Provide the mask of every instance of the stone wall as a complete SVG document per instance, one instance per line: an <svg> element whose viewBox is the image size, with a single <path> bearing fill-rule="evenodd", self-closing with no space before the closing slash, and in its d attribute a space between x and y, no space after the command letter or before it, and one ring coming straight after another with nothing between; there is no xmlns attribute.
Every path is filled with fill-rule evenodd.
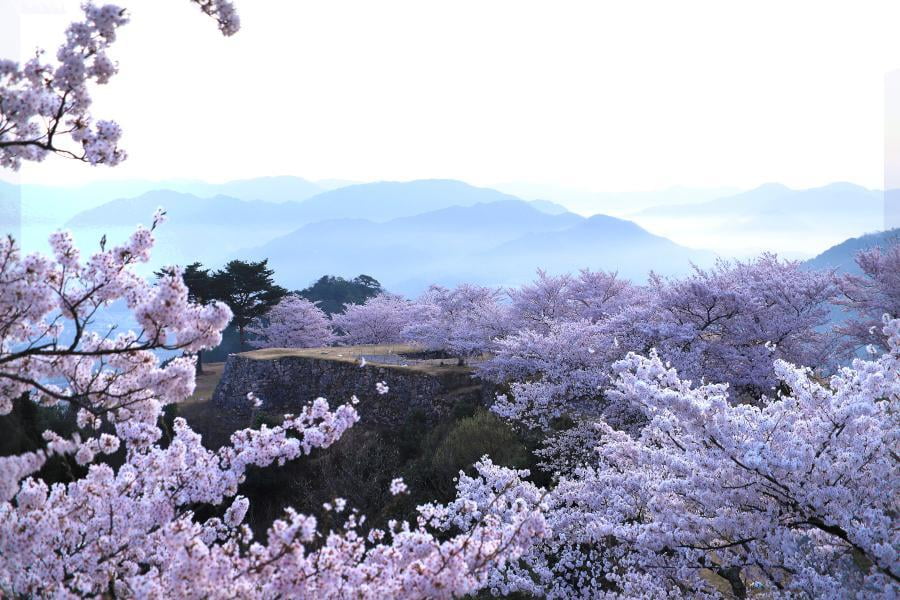
<svg viewBox="0 0 900 600"><path fill-rule="evenodd" d="M457 367L423 368L366 364L363 368L355 362L305 356L287 356L260 358L245 354L233 354L228 356L221 379L213 395L212 401L214 406L233 415L250 415L251 407L245 396L251 391L264 402L261 411L271 414L296 413L304 405L319 397L325 397L332 406L347 402L355 394L360 401L357 407L363 426L397 427L415 416L432 424L448 414L458 401L472 401L488 405L493 402L496 392L492 385L473 378L469 369ZM383 380L390 388L387 394L379 396L374 385Z"/></svg>

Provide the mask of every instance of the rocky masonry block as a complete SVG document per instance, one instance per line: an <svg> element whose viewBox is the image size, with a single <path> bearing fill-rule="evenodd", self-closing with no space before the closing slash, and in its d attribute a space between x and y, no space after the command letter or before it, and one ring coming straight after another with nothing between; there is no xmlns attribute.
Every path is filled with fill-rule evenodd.
<svg viewBox="0 0 900 600"><path fill-rule="evenodd" d="M227 358L222 377L213 395L212 401L214 406L233 415L245 416L251 413L252 408L246 394L252 392L263 401L262 411L268 414L296 413L306 404L318 397L325 397L333 407L348 402L354 394L360 399L357 409L363 426L398 427L415 415L429 423L436 422L448 414L456 403L465 400L491 405L497 392L491 384L474 378L469 370L460 367L427 369L369 364L362 366L355 362L299 356L258 358L245 354L233 354ZM376 383L384 381L390 389L386 395L377 394Z"/></svg>

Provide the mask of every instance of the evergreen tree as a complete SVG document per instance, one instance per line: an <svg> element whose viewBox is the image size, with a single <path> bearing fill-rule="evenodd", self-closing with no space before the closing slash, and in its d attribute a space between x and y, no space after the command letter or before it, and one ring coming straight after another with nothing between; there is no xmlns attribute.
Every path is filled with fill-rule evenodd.
<svg viewBox="0 0 900 600"><path fill-rule="evenodd" d="M325 312L330 315L342 312L345 305L361 304L383 292L381 284L375 279L370 276L362 274L350 280L337 276L326 275L321 277L312 285L296 292L300 296L314 302Z"/></svg>
<svg viewBox="0 0 900 600"><path fill-rule="evenodd" d="M238 328L241 351L246 347L245 329L255 319L261 317L279 302L287 294L287 290L275 284L273 278L274 271L268 267L267 260L256 262L249 262L238 260L232 260L221 270L212 275L213 287L218 298L231 308L233 315L232 323Z"/></svg>

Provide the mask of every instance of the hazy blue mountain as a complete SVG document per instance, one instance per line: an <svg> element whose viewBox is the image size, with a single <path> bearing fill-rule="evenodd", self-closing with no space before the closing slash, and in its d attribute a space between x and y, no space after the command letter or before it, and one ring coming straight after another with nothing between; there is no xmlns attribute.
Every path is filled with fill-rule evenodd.
<svg viewBox="0 0 900 600"><path fill-rule="evenodd" d="M222 195L250 201L255 200L271 202L279 202L302 201L330 189L299 177L289 176L274 176L232 181L220 184L212 184L200 182L157 186L157 189L169 189L193 194L198 196L211 197Z"/></svg>
<svg viewBox="0 0 900 600"><path fill-rule="evenodd" d="M633 222L604 215L596 215L563 231L530 233L499 246L483 254L482 258L498 273L505 271L513 278L519 278L538 267L551 272L564 272L584 267L594 269L615 270L629 279L643 281L650 270L665 275L682 274L689 270L691 262L701 265L712 264L716 254L707 251L691 249L677 244L663 237L651 234Z"/></svg>
<svg viewBox="0 0 900 600"><path fill-rule="evenodd" d="M347 242L363 247L373 247L394 243L398 240L420 240L424 244L436 246L449 243L457 243L468 246L472 243L490 247L500 240L511 239L527 231L552 231L564 229L585 219L571 213L552 215L539 211L521 200L504 200L498 202L482 203L464 207L454 206L408 217L403 217L380 223L366 219L332 219L306 225L290 234L271 242L267 247L281 247L288 248L291 244L309 242L319 243L336 236L345 237Z"/></svg>
<svg viewBox="0 0 900 600"><path fill-rule="evenodd" d="M567 228L584 220L581 216L567 212L551 214L542 211L530 204L517 199L511 199L465 206L454 206L408 217L399 218L386 223L388 231L400 233L417 232L427 236L450 234L467 237L487 238L486 243L495 244L499 240L520 235L525 231L554 231Z"/></svg>
<svg viewBox="0 0 900 600"><path fill-rule="evenodd" d="M260 244L291 231L305 222L302 215L302 202L281 202L247 201L225 196L205 198L167 190L157 190L132 198L119 199L80 213L66 223L79 240L84 238L89 243L105 235L111 243L118 243L129 235L140 222L148 226L157 207L163 206L167 212L167 220L156 232L157 242L153 262L156 266L175 263L185 265L195 260L216 265L225 261L238 249L255 244Z"/></svg>
<svg viewBox="0 0 900 600"><path fill-rule="evenodd" d="M528 201L534 207L549 214L560 214L569 212L566 207L558 203L546 200L537 199Z"/></svg>
<svg viewBox="0 0 900 600"><path fill-rule="evenodd" d="M569 213L553 215L543 212L516 198L491 190L473 187L461 182L444 180L425 180L401 183L360 184L323 193L301 202L255 201L220 195L211 197L165 190L156 190L134 197L117 199L79 213L64 224L90 244L105 234L112 244L128 235L138 223L147 223L158 206L166 208L169 220L158 230L159 248L154 262L183 264L196 260L210 264L218 264L232 257L238 249L258 246L307 225L324 224L304 230L312 236L316 231L329 231L327 238L342 239L356 231L350 223L344 223L346 231L331 232L334 222L350 219L381 222L400 218L398 222L378 234L429 247L454 245L483 248L485 242L510 239L527 231L542 231L569 226L581 217ZM459 208L479 206L465 215L458 214ZM379 245L361 235L355 249L364 242Z"/></svg>
<svg viewBox="0 0 900 600"><path fill-rule="evenodd" d="M690 243L712 248L724 254L744 255L755 254L764 250L774 250L788 256L809 257L845 239L884 228L884 192L864 188L850 183L836 183L814 189L794 190L780 184L772 183L738 194L701 203L661 206L643 210L634 215L634 220L649 230L683 244Z"/></svg>
<svg viewBox="0 0 900 600"><path fill-rule="evenodd" d="M165 207L169 218L167 225L182 227L209 224L228 225L234 227L263 224L271 225L286 220L296 222L302 219L302 204L297 202L279 203L260 201L249 201L227 196L201 197L191 194L165 190L155 190L137 197L114 200L93 209L82 212L68 221L67 225L76 228L100 226L133 226L138 223L148 221L158 206Z"/></svg>
<svg viewBox="0 0 900 600"><path fill-rule="evenodd" d="M492 187L506 193L512 194L526 200L547 200L564 205L568 210L587 215L600 213L616 216L628 216L646 208L664 205L698 203L736 194L739 190L735 188L693 188L677 186L659 190L622 192L599 192L548 184L537 184L514 182L493 185Z"/></svg>
<svg viewBox="0 0 900 600"><path fill-rule="evenodd" d="M46 239L50 233L64 226L68 220L81 212L95 207L119 197L128 197L145 193L151 183L144 181L109 181L81 186L62 187L58 186L4 184L0 190L0 194L4 207L17 213L18 219L16 223L3 222L3 233L11 233L17 237L26 251L47 250Z"/></svg>
<svg viewBox="0 0 900 600"><path fill-rule="evenodd" d="M881 191L867 189L851 183L837 182L822 187L799 190L793 190L779 183L768 183L748 191L706 202L653 207L640 212L639 215L663 215L672 216L722 214L736 216L764 214L769 215L784 214L795 215L816 216L821 214L850 213L872 207L882 210L883 195Z"/></svg>
<svg viewBox="0 0 900 600"><path fill-rule="evenodd" d="M57 227L77 214L119 198L135 197L152 190L175 187L176 183L183 186L192 185L202 185L202 182L157 182L142 180L96 182L80 186L54 186L26 184L19 186L23 208L23 217L27 224L53 224Z"/></svg>
<svg viewBox="0 0 900 600"><path fill-rule="evenodd" d="M353 185L322 193L303 202L307 222L315 222L329 219L360 218L381 222L401 217L410 216L453 206L470 206L474 204L520 199L491 189L475 187L460 181L435 179L404 182L381 182Z"/></svg>
<svg viewBox="0 0 900 600"><path fill-rule="evenodd" d="M360 184L365 182L358 181L339 179L324 179L320 180L315 180L315 184L324 191L332 190L347 186Z"/></svg>
<svg viewBox="0 0 900 600"><path fill-rule="evenodd" d="M292 229L302 224L342 218L361 218L376 221L385 221L400 217L411 216L444 208L502 201L522 202L517 198L488 189L474 187L459 181L447 180L423 180L408 182L384 182L354 185L325 192L299 202L274 202L275 192L270 192L264 202L246 196L254 190L265 191L268 185L273 190L283 185L283 179L297 180L299 178L266 178L213 186L209 184L184 184L191 192L163 189L146 192L136 197L122 197L85 211L69 221L69 225L104 224L125 225L144 221L160 204L169 211L171 220L198 219L204 223L213 222L230 223L237 227L247 223L285 221ZM221 193L214 195L202 193L220 189L231 190L242 194ZM304 186L293 181L299 188Z"/></svg>
<svg viewBox="0 0 900 600"><path fill-rule="evenodd" d="M20 219L16 227L10 227L1 222L5 230L10 230L21 238L27 249L44 249L47 235L51 232L63 226L76 215L118 199L135 198L153 191L165 190L207 198L223 195L242 200L258 200L270 202L302 201L328 188L297 177L264 177L216 184L190 180L167 180L163 181L131 180L97 182L80 186L11 185L5 183L0 190L0 201L5 206L17 205ZM135 223L146 220L150 216L136 211L131 220Z"/></svg>
<svg viewBox="0 0 900 600"><path fill-rule="evenodd" d="M891 243L900 242L900 227L891 230L868 234L858 237L849 239L834 246L804 264L810 268L819 269L836 269L840 272L859 273L859 269L855 262L855 256L859 251L878 247L884 247Z"/></svg>
<svg viewBox="0 0 900 600"><path fill-rule="evenodd" d="M186 183L180 186L194 191L159 189L136 196L123 197L81 212L78 216L69 220L69 225L80 226L100 224L115 225L132 225L146 220L156 207L162 205L168 210L172 221L215 222L241 227L249 223L283 223L288 231L304 224L334 219L357 218L379 221L414 215L450 207L502 201L522 202L517 198L488 189L474 187L459 181L447 180L424 180L408 182L384 182L354 185L324 192L298 202L275 202L277 189L300 189L309 183L297 178L264 178L219 185ZM264 202L249 196L258 192L265 196ZM224 193L211 194L216 190L232 190L235 194ZM285 191L281 199L288 198L289 192Z"/></svg>
<svg viewBox="0 0 900 600"><path fill-rule="evenodd" d="M311 278L326 273L345 276L353 271L377 273L379 281L396 283L415 274L426 272L436 277L443 271L450 271L458 278L461 272L473 267L467 260L474 254L533 231L561 231L584 219L575 214L548 215L519 200L504 200L499 202L482 203L466 207L451 207L380 223L363 219L334 219L307 225L246 253L253 258L269 258L272 265L289 286L305 286Z"/></svg>
<svg viewBox="0 0 900 600"><path fill-rule="evenodd" d="M67 220L76 214L116 199L136 197L154 190L168 190L203 197L228 196L244 200L260 200L272 202L297 201L304 200L327 189L299 177L284 176L280 177L264 177L220 183L211 183L195 180L162 180L158 181L140 180L102 181L79 186L52 186L27 184L20 186L23 202L26 206L27 217L40 219Z"/></svg>
<svg viewBox="0 0 900 600"><path fill-rule="evenodd" d="M361 272L371 273L389 289L409 294L418 293L430 283L454 284L464 281L494 285L516 285L533 278L536 269L542 267L554 272L573 271L583 267L617 269L627 276L642 280L651 268L666 273L684 273L691 261L710 262L712 254L686 249L645 231L631 222L602 216L587 219L571 213L549 216L523 201L507 200L464 207L453 207L380 223L359 219L338 219L311 224L240 255L253 259L268 258L282 285L301 288L323 273L346 276Z"/></svg>

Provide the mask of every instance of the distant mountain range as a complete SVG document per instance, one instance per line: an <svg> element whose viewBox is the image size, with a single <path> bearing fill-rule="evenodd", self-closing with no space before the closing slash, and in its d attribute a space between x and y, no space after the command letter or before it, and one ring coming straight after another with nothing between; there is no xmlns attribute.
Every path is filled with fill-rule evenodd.
<svg viewBox="0 0 900 600"><path fill-rule="evenodd" d="M381 182L352 185L319 194L303 202L303 217L307 223L343 218L366 219L379 222L423 213L450 207L519 199L492 189L475 187L460 181L450 180L418 180L409 182Z"/></svg>
<svg viewBox="0 0 900 600"><path fill-rule="evenodd" d="M154 264L186 264L195 260L212 264L222 263L239 249L264 242L291 231L304 222L301 214L302 202L286 202L282 203L242 200L226 196L203 198L188 194L165 190L148 192L137 197L115 200L83 212L68 221L66 227L72 229L79 243L91 243L105 234L110 241L125 239L138 223L148 225L157 207L165 207L168 221L155 232L158 242L154 251Z"/></svg>
<svg viewBox="0 0 900 600"><path fill-rule="evenodd" d="M648 229L682 244L691 243L713 248L724 254L748 255L774 249L787 256L808 257L847 238L882 229L884 225L884 193L879 190L871 190L849 183L835 183L823 187L803 190L794 190L780 184L767 184L748 191L706 202L662 206L645 209L634 214L631 218Z"/></svg>
<svg viewBox="0 0 900 600"><path fill-rule="evenodd" d="M380 223L358 219L331 220L308 225L246 253L250 259L267 258L285 285L300 287L323 272L346 276L361 272L373 274L391 290L409 294L418 292L431 283L451 285L464 281L493 285L518 285L533 278L537 267L556 273L584 268L618 270L623 276L642 281L651 269L669 274L682 273L689 269L691 261L707 265L715 258L712 253L688 249L649 233L629 221L603 216L588 219L571 213L553 215L542 212L524 201L514 199L468 206L457 206Z"/></svg>
<svg viewBox="0 0 900 600"><path fill-rule="evenodd" d="M199 261L215 267L232 258L269 259L282 285L302 288L324 273L349 276L364 272L374 275L392 290L413 294L433 282L449 284L467 281L498 285L514 285L532 278L537 267L560 273L585 267L618 270L625 276L642 280L650 269L672 274L687 271L691 261L708 264L714 254L688 249L649 233L629 221L601 216L585 219L550 201L527 202L510 195L448 179L349 185L298 201L255 200L221 195L207 197L167 190L155 190L133 197L113 200L79 213L65 223L88 248L104 234L112 241L126 237L137 223L147 223L158 205L166 208L169 220L155 232L159 241L152 266ZM254 186L231 184L231 190L250 194Z"/></svg>
<svg viewBox="0 0 900 600"><path fill-rule="evenodd" d="M547 231L534 231L502 244L483 255L499 268L506 268L507 264L537 265L551 272L573 271L572 264L597 269L617 270L625 277L638 281L643 281L651 270L661 274L681 274L688 270L689 264L708 265L715 260L716 255L711 252L684 247L660 236L653 235L633 222L604 215L594 215L565 230Z"/></svg>
<svg viewBox="0 0 900 600"><path fill-rule="evenodd" d="M724 256L745 256L772 249L787 257L802 258L867 231L877 231L884 222L883 193L843 182L809 190L793 190L776 183L743 192L675 188L654 193L586 194L582 199L609 207L616 215L599 214L588 218L568 211L564 193L553 187L527 188L526 200L504 192L452 180L358 183L342 181L310 181L295 177L268 177L217 184L194 181L141 181L109 182L74 188L0 184L0 218L4 224L15 219L16 199L21 199L22 239L27 250L44 250L47 233L63 225L73 230L80 245L88 250L105 234L112 244L130 233L137 223L147 223L158 206L166 207L170 220L156 232L159 242L152 266L197 261L216 267L231 258L270 258L285 286L302 287L321 274L354 275L366 271L398 291L413 292L432 282L452 284L463 280L508 286L531 278L537 267L556 272L588 267L619 270L622 275L641 281L649 270L670 274L683 273L691 263L710 264L715 254L694 248L710 248Z"/></svg>
<svg viewBox="0 0 900 600"><path fill-rule="evenodd" d="M848 239L843 242L832 247L804 264L810 269L835 269L840 272L847 273L861 273L855 261L856 254L861 251L878 247L883 248L890 244L900 242L900 227L885 231Z"/></svg>
<svg viewBox="0 0 900 600"><path fill-rule="evenodd" d="M274 202L223 194L209 196L166 190L156 190L134 197L120 198L82 212L67 222L67 226L78 228L133 226L139 222L145 222L158 206L165 207L176 226L208 225L285 227L291 230L304 224L336 219L365 219L378 222L449 208L507 201L523 202L517 198L489 189L476 187L454 180L422 180L409 182L384 182L352 185L321 193L300 201ZM555 214L566 213L565 208L548 202L531 204L543 212Z"/></svg>
<svg viewBox="0 0 900 600"><path fill-rule="evenodd" d="M867 189L851 183L834 183L823 187L801 190L794 190L777 183L768 183L751 190L705 202L654 207L640 211L639 215L655 216L662 215L681 218L693 216L728 215L734 217L749 218L788 214L807 218L826 215L855 213L883 199L882 192ZM866 204L862 207L854 203L860 200Z"/></svg>
<svg viewBox="0 0 900 600"><path fill-rule="evenodd" d="M45 249L46 236L77 215L118 199L133 199L152 192L168 191L208 198L223 195L241 200L273 202L297 202L350 182L330 181L311 182L298 177L262 177L216 184L199 181L179 180L149 181L145 180L105 181L80 186L16 185L0 182L0 210L15 205L20 206L21 222L16 231L27 248ZM136 210L130 225L147 220L152 213L144 214Z"/></svg>
<svg viewBox="0 0 900 600"><path fill-rule="evenodd" d="M660 190L620 192L599 192L574 189L556 185L517 183L500 183L491 187L527 200L545 200L563 204L571 210L583 214L594 214L598 213L627 218L642 210L653 207L699 203L733 195L741 191L736 188L704 188L672 187Z"/></svg>
<svg viewBox="0 0 900 600"><path fill-rule="evenodd" d="M165 190L147 192L137 197L114 200L80 213L65 223L81 238L89 240L98 239L105 233L110 240L124 238L139 223L147 223L158 206L166 207L168 222L156 233L159 240L157 261L184 263L186 257L214 264L220 263L234 256L237 250L257 246L307 225L340 220L348 232L353 230L350 219L361 219L372 223L446 210L430 218L453 223L454 210L475 204L516 203L526 207L531 206L513 197L488 189L473 187L458 181L425 180L405 183L385 182L350 186L322 193L302 201L277 202L240 199L224 196L205 197ZM483 215L481 236L490 238L491 230L498 232L508 226L503 215L487 215ZM397 239L427 236L426 217L421 222L409 223L403 231L393 231ZM461 239L467 235L464 224L456 222L457 228L451 231ZM532 208L535 215L548 214ZM339 230L328 235L342 235ZM549 207L558 213L558 207Z"/></svg>

